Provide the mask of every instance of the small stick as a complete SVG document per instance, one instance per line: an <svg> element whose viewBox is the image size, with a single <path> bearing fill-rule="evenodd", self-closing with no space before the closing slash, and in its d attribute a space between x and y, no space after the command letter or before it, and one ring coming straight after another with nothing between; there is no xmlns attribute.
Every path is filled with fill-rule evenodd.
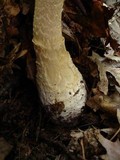
<svg viewBox="0 0 120 160"><path fill-rule="evenodd" d="M86 160L85 153L84 145L83 140L82 138L80 141L80 142L82 150L82 152L83 160Z"/></svg>

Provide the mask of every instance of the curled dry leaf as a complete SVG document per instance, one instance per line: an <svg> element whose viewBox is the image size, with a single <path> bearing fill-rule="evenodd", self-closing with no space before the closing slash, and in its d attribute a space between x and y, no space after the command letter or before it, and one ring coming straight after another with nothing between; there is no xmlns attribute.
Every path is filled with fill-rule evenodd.
<svg viewBox="0 0 120 160"><path fill-rule="evenodd" d="M107 53L111 53L111 52L117 55L120 55L120 0L116 1L117 0L104 0L105 4L103 5L110 10L110 9L114 10L114 12L111 18L111 19L108 20L109 34L109 39L108 37L107 42L106 40L106 38L104 38L105 43L104 43L106 47L106 51ZM106 44L106 42L107 43L107 47Z"/></svg>
<svg viewBox="0 0 120 160"><path fill-rule="evenodd" d="M106 149L107 153L107 158L105 159L112 160L120 160L120 141L118 140L115 142L113 142L105 138L100 134L98 134L98 140L105 149Z"/></svg>
<svg viewBox="0 0 120 160"><path fill-rule="evenodd" d="M86 104L95 111L99 110L100 109L111 114L111 115L115 115L116 117L116 113L117 109L120 109L120 95L117 91L108 96L109 95L103 95L105 94L99 91L95 91L98 89L93 89L93 94L95 95L91 97L87 100Z"/></svg>
<svg viewBox="0 0 120 160"><path fill-rule="evenodd" d="M115 79L117 86L120 86L120 65L119 60L120 62L120 57L112 58L116 56L110 57L114 60L112 61L111 59L111 61L107 59L109 58L105 57L101 57L97 54L94 51L91 59L97 64L99 73L100 80L98 84L99 90L105 94L106 96L108 92L108 79L106 73L110 73Z"/></svg>
<svg viewBox="0 0 120 160"><path fill-rule="evenodd" d="M116 44L120 45L120 7L119 4L115 11L113 17L110 19L108 25L109 23L110 36L111 34L112 39L113 39L118 43Z"/></svg>

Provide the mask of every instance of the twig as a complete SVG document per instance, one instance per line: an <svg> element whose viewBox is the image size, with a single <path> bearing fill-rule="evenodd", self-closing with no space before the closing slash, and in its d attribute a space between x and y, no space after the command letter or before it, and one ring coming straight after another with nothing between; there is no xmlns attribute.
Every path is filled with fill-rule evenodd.
<svg viewBox="0 0 120 160"><path fill-rule="evenodd" d="M82 150L82 152L83 160L86 160L85 153L84 144L83 143L83 139L81 139L80 142Z"/></svg>
<svg viewBox="0 0 120 160"><path fill-rule="evenodd" d="M112 137L110 140L112 141L118 134L120 131L120 127Z"/></svg>

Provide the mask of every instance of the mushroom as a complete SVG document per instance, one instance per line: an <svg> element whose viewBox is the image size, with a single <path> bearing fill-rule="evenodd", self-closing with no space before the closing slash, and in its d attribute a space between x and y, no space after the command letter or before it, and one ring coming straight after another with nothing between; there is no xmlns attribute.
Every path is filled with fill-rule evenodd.
<svg viewBox="0 0 120 160"><path fill-rule="evenodd" d="M44 107L51 115L52 119L56 122L70 123L79 116L81 112L81 108L85 105L86 97L86 91L85 84L83 78L81 74L78 70L73 63L71 58L69 54L66 50L64 43L64 39L62 35L61 28L61 16L63 5L64 0L35 0L34 22L33 23L33 41L36 54L36 60L37 72L36 79L38 87L39 95L42 103Z"/></svg>

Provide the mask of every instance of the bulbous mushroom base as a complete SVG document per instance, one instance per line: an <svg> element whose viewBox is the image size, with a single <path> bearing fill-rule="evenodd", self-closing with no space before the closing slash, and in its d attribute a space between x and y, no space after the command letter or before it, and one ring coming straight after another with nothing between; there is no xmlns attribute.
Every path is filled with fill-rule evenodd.
<svg viewBox="0 0 120 160"><path fill-rule="evenodd" d="M69 97L70 98L64 101L54 103L56 104L47 105L44 107L47 113L49 113L51 121L56 124L62 125L65 126L69 125L70 126L74 126L78 124L79 123L79 119L82 109L85 105L86 97L86 91L83 81L82 84L83 82L82 86L80 83L81 88L77 90L75 94L73 96ZM81 90L82 88L82 92L81 94Z"/></svg>
<svg viewBox="0 0 120 160"><path fill-rule="evenodd" d="M43 49L38 46L35 47L37 55L37 62L36 60L37 67L37 71L36 80L38 87L39 94L41 101L44 106L45 110L51 114L51 116L55 123L57 122L64 123L70 123L80 115L82 106L85 106L86 98L87 95L85 85L83 78L81 74L73 63L71 58L69 54L65 49L64 45L61 45L59 49Z"/></svg>

